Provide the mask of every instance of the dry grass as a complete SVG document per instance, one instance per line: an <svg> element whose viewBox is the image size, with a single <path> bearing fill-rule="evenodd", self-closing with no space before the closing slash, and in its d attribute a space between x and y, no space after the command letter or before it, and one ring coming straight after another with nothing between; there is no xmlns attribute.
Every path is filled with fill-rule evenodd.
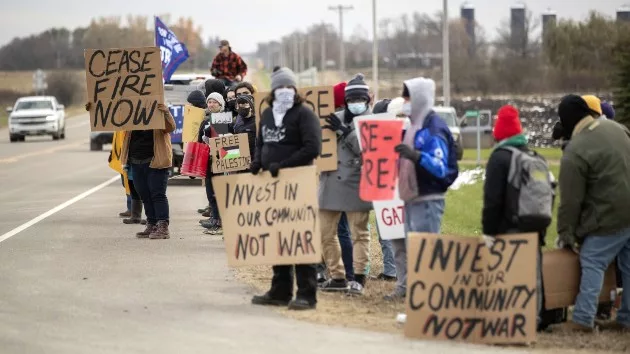
<svg viewBox="0 0 630 354"><path fill-rule="evenodd" d="M335 325L345 327L358 328L373 331L402 334L403 327L395 322L396 315L405 311L404 303L390 303L383 301L383 296L388 294L393 290L394 284L390 282L369 281L365 289L365 294L360 297L352 297L342 294L334 294L318 292L318 303L316 311L295 312L282 308L275 309L280 313L291 318L326 325ZM612 333L608 332L584 335L580 334L563 332L561 328L557 327L550 333L539 334L537 338L538 342L530 348L537 352L554 353L630 353L630 334ZM262 293L268 290L272 274L271 267L261 266L236 269L236 278L241 281L253 287L257 292ZM372 214L371 220L372 233L370 274L375 276L382 272L383 267L381 250Z"/></svg>
<svg viewBox="0 0 630 354"><path fill-rule="evenodd" d="M32 87L34 71L0 71L0 90L4 89L18 92L22 94L29 94L33 92L33 87ZM85 74L84 70L74 70L75 75L79 78L79 82L85 83ZM45 71L48 76L52 71Z"/></svg>

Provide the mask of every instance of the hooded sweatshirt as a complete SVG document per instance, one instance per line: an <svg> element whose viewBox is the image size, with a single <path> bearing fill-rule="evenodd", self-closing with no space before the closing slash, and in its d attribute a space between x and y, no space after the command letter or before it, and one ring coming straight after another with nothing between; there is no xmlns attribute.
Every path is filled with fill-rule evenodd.
<svg viewBox="0 0 630 354"><path fill-rule="evenodd" d="M242 95L237 98L237 102L241 103L245 100L249 104L251 109L249 117L244 117L239 114L236 118L233 128L234 134L240 134L244 133L248 135L248 142L251 156L254 156L256 143L256 128L255 111L253 97L249 95Z"/></svg>
<svg viewBox="0 0 630 354"><path fill-rule="evenodd" d="M405 133L403 143L421 152L421 159L415 163L407 159L400 159L399 178L399 190L401 199L407 202L411 202L427 200L443 199L447 188L457 179L458 171L455 143L447 124L433 111L435 92L435 82L429 79L421 78L416 78L403 82L410 93L411 109L410 120L411 124Z"/></svg>

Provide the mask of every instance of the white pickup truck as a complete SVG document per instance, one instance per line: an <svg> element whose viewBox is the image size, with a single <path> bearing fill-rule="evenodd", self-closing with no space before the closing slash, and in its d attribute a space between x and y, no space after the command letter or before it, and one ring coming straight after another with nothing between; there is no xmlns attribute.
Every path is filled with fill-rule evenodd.
<svg viewBox="0 0 630 354"><path fill-rule="evenodd" d="M65 114L64 105L60 104L54 96L33 96L19 98L13 107L6 110L10 113L8 120L8 124L10 137L10 142L25 141L25 136L52 135L53 140L65 139Z"/></svg>

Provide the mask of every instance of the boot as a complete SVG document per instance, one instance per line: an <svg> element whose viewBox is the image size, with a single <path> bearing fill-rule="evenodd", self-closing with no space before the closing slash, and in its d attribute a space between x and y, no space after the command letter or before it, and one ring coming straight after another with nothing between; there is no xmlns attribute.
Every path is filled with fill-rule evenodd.
<svg viewBox="0 0 630 354"><path fill-rule="evenodd" d="M142 223L142 219L141 219L143 207L143 204L141 200L132 200L131 211L131 217L126 219L123 219L123 223L126 224L138 224Z"/></svg>
<svg viewBox="0 0 630 354"><path fill-rule="evenodd" d="M157 225L150 234L149 237L151 239L169 239L170 235L168 227L168 222L161 220L162 221L158 221Z"/></svg>
<svg viewBox="0 0 630 354"><path fill-rule="evenodd" d="M149 238L150 234L153 232L156 227L156 225L152 224L147 224L145 230L136 234L137 238Z"/></svg>
<svg viewBox="0 0 630 354"><path fill-rule="evenodd" d="M131 216L131 212L132 211L128 210L127 211L119 213L119 217L129 217Z"/></svg>

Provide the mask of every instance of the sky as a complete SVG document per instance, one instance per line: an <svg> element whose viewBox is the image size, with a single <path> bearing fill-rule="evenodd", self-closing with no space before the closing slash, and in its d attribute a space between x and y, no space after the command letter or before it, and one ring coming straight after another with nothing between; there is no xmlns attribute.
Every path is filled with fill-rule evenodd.
<svg viewBox="0 0 630 354"><path fill-rule="evenodd" d="M0 47L15 38L38 33L51 27L75 28L88 25L91 18L102 16L124 16L128 14L152 16L163 13L170 13L172 19L179 17L192 17L195 23L202 26L204 38L217 36L228 39L236 52L251 52L256 50L257 43L278 39L295 30L304 30L310 25L324 21L338 27L339 20L337 11L330 11L327 7L340 4L354 6L353 10L344 13L344 37L347 38L360 28L363 33L372 36L372 0L182 0L13 0L2 0L2 18L0 22ZM549 7L561 18L582 19L593 9L613 18L618 9L625 4L630 5L630 0L522 0L538 19ZM483 27L487 35L492 38L503 21L509 20L510 9L517 1L507 0L469 0L475 8L477 22ZM377 20L387 17L398 17L404 13L423 12L432 15L442 10L442 0L377 0ZM463 0L449 0L449 18L457 18Z"/></svg>

